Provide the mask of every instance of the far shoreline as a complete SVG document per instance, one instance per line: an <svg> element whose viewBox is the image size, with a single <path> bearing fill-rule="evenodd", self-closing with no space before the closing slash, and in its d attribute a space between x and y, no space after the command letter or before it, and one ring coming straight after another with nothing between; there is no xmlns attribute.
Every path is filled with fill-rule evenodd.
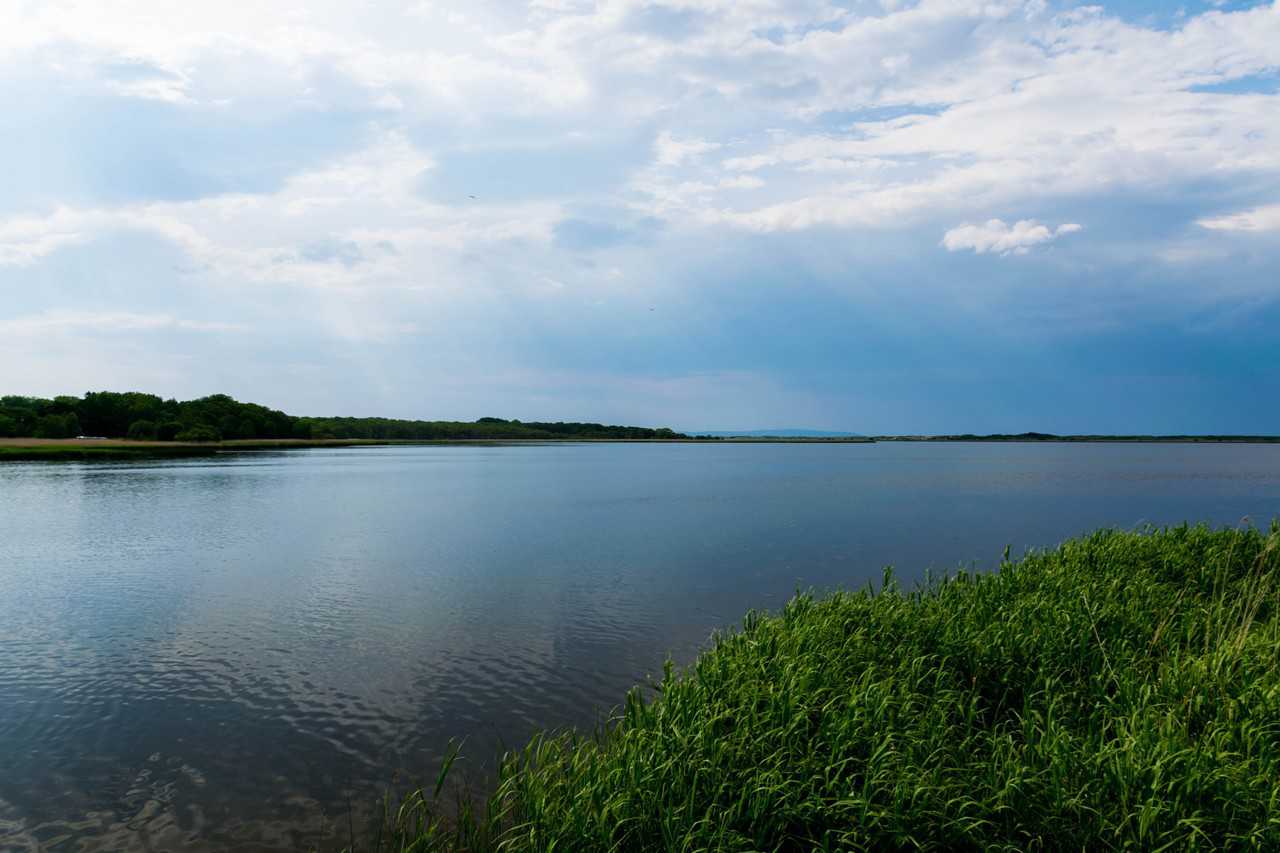
<svg viewBox="0 0 1280 853"><path fill-rule="evenodd" d="M658 439L569 438L559 439L462 438L454 439L253 439L202 443L147 441L106 438L0 438L0 461L117 461L208 457L225 453L390 446L533 446L563 444L866 444L898 442L912 443L1117 444L1280 444L1280 436L1189 435L1135 436L1022 434L1018 435L893 435L822 437L764 436Z"/></svg>

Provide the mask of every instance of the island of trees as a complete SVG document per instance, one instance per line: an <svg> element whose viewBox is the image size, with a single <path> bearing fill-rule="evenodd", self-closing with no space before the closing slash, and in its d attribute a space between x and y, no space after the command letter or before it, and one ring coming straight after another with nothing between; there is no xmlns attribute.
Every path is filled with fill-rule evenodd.
<svg viewBox="0 0 1280 853"><path fill-rule="evenodd" d="M182 402L141 392L102 392L87 392L83 397L60 396L49 399L20 396L0 396L0 437L62 439L86 436L168 442L215 442L225 440L281 439L322 440L417 440L509 439L541 440L572 439L620 439L641 440L684 439L689 437L673 430L576 422L524 422L487 416L474 422L404 420L372 417L299 417L252 403L244 403L222 394Z"/></svg>

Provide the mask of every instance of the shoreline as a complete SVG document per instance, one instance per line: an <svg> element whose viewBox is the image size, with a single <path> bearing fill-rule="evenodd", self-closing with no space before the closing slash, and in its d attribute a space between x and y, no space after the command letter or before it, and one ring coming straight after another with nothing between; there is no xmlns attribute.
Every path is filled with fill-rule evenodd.
<svg viewBox="0 0 1280 853"><path fill-rule="evenodd" d="M1275 656L1280 622L1272 605L1280 580L1280 530L1183 525L1129 532L1106 528L977 572L956 572L906 591L887 569L883 584L815 596L801 591L777 613L749 612L738 627L719 632L695 661L632 689L606 722L591 731L545 730L503 755L488 794L472 800L445 785L461 745L454 741L431 788L383 799L382 825L371 827L375 850L662 849L674 838L690 849L957 849L1271 847L1280 842L1274 811L1280 762L1268 731L1280 678Z"/></svg>
<svg viewBox="0 0 1280 853"><path fill-rule="evenodd" d="M922 443L1105 444L1280 444L1280 436L1019 436L956 436L883 435L860 437L770 437L650 439L595 439L589 438L537 439L483 438L447 439L261 439L198 443L139 441L124 439L68 439L0 438L0 463L8 461L117 461L209 457L225 453L298 450L322 448L410 446L506 446L570 444L695 444L712 445L735 444L872 444L884 442Z"/></svg>
<svg viewBox="0 0 1280 853"><path fill-rule="evenodd" d="M1067 443L1184 444L1280 444L1280 436L1218 435L1048 435L1041 437L1013 436L940 435L936 436L900 436L873 436L875 442L991 443L1021 443L1030 444Z"/></svg>

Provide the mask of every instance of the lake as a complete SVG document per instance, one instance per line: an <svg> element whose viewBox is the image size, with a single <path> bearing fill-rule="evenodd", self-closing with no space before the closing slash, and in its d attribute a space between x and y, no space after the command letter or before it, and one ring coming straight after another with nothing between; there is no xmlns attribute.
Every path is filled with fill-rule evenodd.
<svg viewBox="0 0 1280 853"><path fill-rule="evenodd" d="M877 584L889 563L907 583L933 572L996 566L1005 547L1047 546L1094 528L1203 521L1234 526L1247 516L1261 527L1280 511L1280 445L878 443L874 444L588 444L394 447L230 454L213 459L122 464L3 464L0 475L0 849L269 849L341 846L377 795L394 780L428 779L452 738L466 738L459 767L479 780L502 745L517 746L539 727L589 726L670 656L687 663L717 627L733 626L749 608L778 608L796 589Z"/></svg>

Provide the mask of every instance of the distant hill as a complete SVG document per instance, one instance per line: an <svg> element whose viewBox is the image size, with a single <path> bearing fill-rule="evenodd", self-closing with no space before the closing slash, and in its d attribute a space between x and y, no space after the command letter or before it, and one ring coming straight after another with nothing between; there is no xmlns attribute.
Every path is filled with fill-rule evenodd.
<svg viewBox="0 0 1280 853"><path fill-rule="evenodd" d="M830 438L863 437L863 434L852 432L830 431L796 428L779 428L775 429L712 431L689 431L695 435L705 435L722 438L764 438L768 437L791 438Z"/></svg>

